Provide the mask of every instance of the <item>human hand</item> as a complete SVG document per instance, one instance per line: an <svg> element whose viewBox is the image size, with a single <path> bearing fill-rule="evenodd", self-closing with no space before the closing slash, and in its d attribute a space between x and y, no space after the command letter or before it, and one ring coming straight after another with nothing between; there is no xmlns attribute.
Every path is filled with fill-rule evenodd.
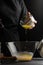
<svg viewBox="0 0 43 65"><path fill-rule="evenodd" d="M26 24L29 28L27 29L33 29L35 26L37 22L33 16L32 16L30 12L28 12L26 16L26 21L25 19Z"/></svg>

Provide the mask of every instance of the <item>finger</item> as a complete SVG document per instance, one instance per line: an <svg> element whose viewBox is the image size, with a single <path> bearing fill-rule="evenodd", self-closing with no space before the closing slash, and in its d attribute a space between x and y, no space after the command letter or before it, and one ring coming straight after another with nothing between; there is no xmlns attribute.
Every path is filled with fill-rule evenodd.
<svg viewBox="0 0 43 65"><path fill-rule="evenodd" d="M32 29L36 26L35 25L33 22L30 26L32 27L28 29Z"/></svg>
<svg viewBox="0 0 43 65"><path fill-rule="evenodd" d="M35 20L31 22L36 23L38 22Z"/></svg>
<svg viewBox="0 0 43 65"><path fill-rule="evenodd" d="M33 16L30 16L30 18L32 22L37 23L37 22Z"/></svg>
<svg viewBox="0 0 43 65"><path fill-rule="evenodd" d="M31 12L27 12L28 16L30 13Z"/></svg>
<svg viewBox="0 0 43 65"><path fill-rule="evenodd" d="M35 24L33 23L30 24L32 25L30 26L35 27Z"/></svg>
<svg viewBox="0 0 43 65"><path fill-rule="evenodd" d="M36 23L37 23L36 19L35 22Z"/></svg>

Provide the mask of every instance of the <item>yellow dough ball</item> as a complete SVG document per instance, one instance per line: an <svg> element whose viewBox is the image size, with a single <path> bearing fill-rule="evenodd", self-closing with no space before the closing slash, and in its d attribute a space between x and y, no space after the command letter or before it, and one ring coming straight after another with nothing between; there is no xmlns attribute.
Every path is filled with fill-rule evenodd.
<svg viewBox="0 0 43 65"><path fill-rule="evenodd" d="M17 59L17 60L22 61L28 61L32 60L32 55L26 54L22 54L18 56Z"/></svg>
<svg viewBox="0 0 43 65"><path fill-rule="evenodd" d="M29 25L26 24L21 26L25 29L31 29L32 27L33 26Z"/></svg>

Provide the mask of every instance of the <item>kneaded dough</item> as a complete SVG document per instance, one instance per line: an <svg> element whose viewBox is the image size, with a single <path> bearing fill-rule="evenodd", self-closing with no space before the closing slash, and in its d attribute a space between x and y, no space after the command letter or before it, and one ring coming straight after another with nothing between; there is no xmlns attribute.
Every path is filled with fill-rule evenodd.
<svg viewBox="0 0 43 65"><path fill-rule="evenodd" d="M17 58L17 60L21 61L25 61L32 60L32 55L28 54L20 54Z"/></svg>

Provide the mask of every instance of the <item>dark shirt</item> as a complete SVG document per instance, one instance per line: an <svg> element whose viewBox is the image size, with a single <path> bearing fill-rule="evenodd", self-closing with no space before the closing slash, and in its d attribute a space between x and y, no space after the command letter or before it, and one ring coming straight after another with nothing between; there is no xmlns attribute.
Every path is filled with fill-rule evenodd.
<svg viewBox="0 0 43 65"><path fill-rule="evenodd" d="M18 22L20 17L21 12L22 12L22 17L26 15L26 11L28 10L26 8L24 3L23 0L20 1L20 0L1 0L1 2L0 2L1 4L0 5L1 5L0 10L1 10L1 14L3 14L3 17L4 19L10 19L9 22L7 21L7 22L3 22L9 25L5 25L6 27L9 27L13 25L18 25ZM23 11L23 12L22 12ZM11 23L11 24L10 24Z"/></svg>
<svg viewBox="0 0 43 65"><path fill-rule="evenodd" d="M0 17L3 20L1 21L4 26L4 31L2 31L3 29L2 29L0 34L2 38L1 39L3 38L4 40L6 39L8 41L10 40L10 41L18 40L18 24L20 23L20 20L26 15L27 10L23 0L0 0L0 5L1 7L0 7ZM3 37L5 37L5 39ZM5 31L5 32L4 32ZM2 35L3 35L3 36ZM5 37L6 36L6 37ZM6 39L7 38L7 39ZM11 39L10 39L11 38Z"/></svg>

